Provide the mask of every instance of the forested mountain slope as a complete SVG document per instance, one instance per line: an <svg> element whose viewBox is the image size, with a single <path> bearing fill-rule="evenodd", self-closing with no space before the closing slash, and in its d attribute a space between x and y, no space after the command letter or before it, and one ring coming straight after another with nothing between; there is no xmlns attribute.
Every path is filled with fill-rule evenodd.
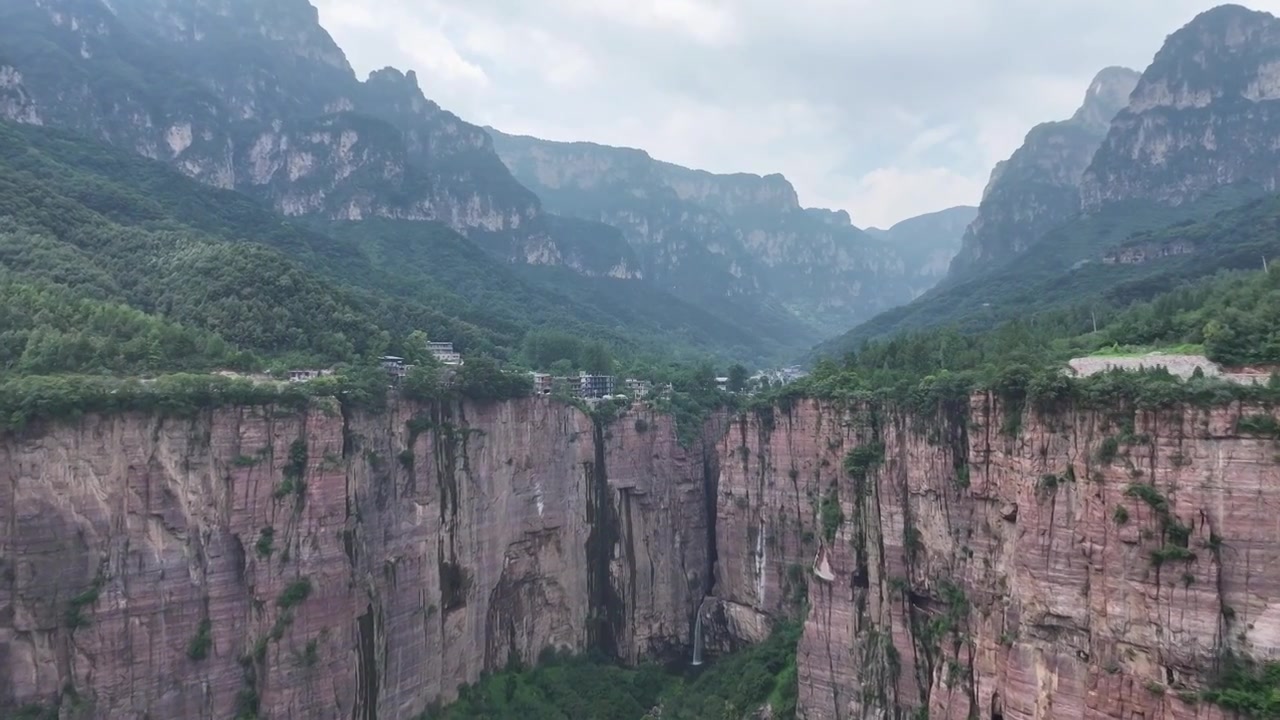
<svg viewBox="0 0 1280 720"><path fill-rule="evenodd" d="M210 350L192 354L173 347L112 369L151 370L175 359L178 367L222 362L237 349L264 355L331 362L393 350L414 329L453 341L466 351L509 356L531 327L551 326L637 353L750 351L756 347L751 335L660 294L651 303L637 302L623 318L527 281L450 229L435 223L386 224L357 233L341 226L309 227L285 220L246 196L201 185L153 161L54 130L0 122L0 201L4 218L0 249L6 286L14 292L53 293L45 304L61 306L78 297L86 313L102 302L143 312L133 322L152 322ZM70 354L57 361L26 359L25 342L6 334L8 367L43 372L76 369L82 363ZM70 322L62 342L79 342ZM589 280L572 274L568 285ZM376 242L364 234L378 229Z"/></svg>
<svg viewBox="0 0 1280 720"><path fill-rule="evenodd" d="M1227 187L1172 209L1141 201L1117 204L1048 232L1041 242L997 268L957 284L943 286L908 305L886 313L817 349L819 354L838 354L855 349L864 341L932 327L952 326L968 332L989 329L1005 321L1085 303L1101 309L1150 298L1176 287L1178 283L1227 269L1261 268L1264 257L1280 256L1280 238L1274 232L1280 219L1280 198L1259 198L1256 187Z"/></svg>

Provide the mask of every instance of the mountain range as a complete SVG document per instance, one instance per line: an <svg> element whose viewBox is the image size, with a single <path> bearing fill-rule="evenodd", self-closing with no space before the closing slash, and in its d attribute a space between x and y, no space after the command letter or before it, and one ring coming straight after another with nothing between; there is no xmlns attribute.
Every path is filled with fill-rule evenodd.
<svg viewBox="0 0 1280 720"><path fill-rule="evenodd" d="M1070 120L1036 127L1015 154L996 168L981 205L945 280L910 304L891 310L818 348L818 354L840 354L857 348L866 340L929 327L955 325L968 330L987 329L1005 321L1076 305L1101 313L1176 287L1178 283L1223 270L1259 267L1280 250L1273 229L1280 220L1269 196L1276 192L1280 150L1274 140L1280 130L1280 73L1280 19L1231 4L1205 11L1170 36L1141 76L1120 68L1105 69L1092 83L1082 107Z"/></svg>
<svg viewBox="0 0 1280 720"><path fill-rule="evenodd" d="M937 280L937 254L956 243L955 227L943 226L944 235L918 238L923 246L907 255L855 228L846 212L803 209L791 184L779 175L715 175L652 160L641 151L512 137L467 123L424 97L415 74L385 67L361 82L307 0L258 3L245 0L141 0L117 6L98 0L26 0L0 8L0 114L9 120L62 128L163 163L208 186L247 193L289 218L345 223L394 222L403 236L430 223L443 224L515 270L526 282L568 293L584 304L611 307L615 295L658 308L697 304L700 316L749 340L731 345L727 355L754 360L783 357L920 294ZM690 333L678 330L684 319L671 318L671 344L685 347ZM625 333L632 311L613 318Z"/></svg>
<svg viewBox="0 0 1280 720"><path fill-rule="evenodd" d="M819 347L819 352L844 352L868 338L948 323L976 330L1010 318L1081 301L1106 306L1130 299L1129 280L1189 274L1178 257L1197 252L1197 273L1238 265L1196 244L1224 222L1257 222L1257 208L1232 210L1276 190L1277 35L1275 17L1232 5L1209 10L1172 35L1143 74L1116 66L1098 72L1073 117L1032 128L1020 149L994 169L979 208L954 208L905 221L887 230L858 228L846 211L806 208L782 175L715 174L660 161L642 150L517 136L467 123L423 95L416 74L385 67L360 81L307 0L142 0L118 6L99 0L29 0L0 7L0 115L13 122L53 127L158 162L205 186L241 193L329 244L350 249L367 270L353 275L366 291L386 296L405 283L450 296L440 312L477 330L459 334L459 342L509 356L530 328L566 326L630 352L708 354L762 364L794 357L822 339L855 329ZM12 142L46 142L34 136L10 133ZM322 276L339 277L340 269L311 265ZM1250 225L1233 232L1254 238Z"/></svg>

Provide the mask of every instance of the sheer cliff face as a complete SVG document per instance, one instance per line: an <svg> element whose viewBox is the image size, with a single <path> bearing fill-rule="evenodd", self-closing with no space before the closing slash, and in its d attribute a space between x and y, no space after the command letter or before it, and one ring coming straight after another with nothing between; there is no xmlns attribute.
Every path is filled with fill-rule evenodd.
<svg viewBox="0 0 1280 720"><path fill-rule="evenodd" d="M0 70L0 117L67 128L169 163L202 182L259 196L287 215L318 215L342 219L377 217L439 221L476 238L507 259L534 264L564 264L589 275L635 276L635 259L615 230L598 225L577 229L596 238L593 254L560 250L542 222L539 200L512 177L495 155L487 133L445 111L422 95L414 75L387 69L359 82L336 44L318 22L316 10L304 0L261 3L244 0L144 0L111 4L100 0L21 0L0 12L0 37L8 70ZM22 80L23 98L7 89L17 78Z"/></svg>
<svg viewBox="0 0 1280 720"><path fill-rule="evenodd" d="M977 217L966 231L960 252L952 262L952 275L961 276L1002 261L1025 250L1047 231L1077 215L1081 211L1080 194L1081 178L1108 131L1112 118L1128 103L1129 95L1138 81L1138 72L1123 68L1107 68L1097 75L1088 90L1082 107L1068 120L1041 124L1029 132L1022 146L1007 160L997 165L986 188Z"/></svg>
<svg viewBox="0 0 1280 720"><path fill-rule="evenodd" d="M1280 123L1280 24L1273 15L1230 5L1207 11L1170 36L1138 84L1130 103L1117 117L1083 181L1082 195L1086 209L1092 210L1117 201L1143 199L1174 205L1196 198L1217 187L1244 182L1272 192L1277 188L1279 152L1273 140Z"/></svg>
<svg viewBox="0 0 1280 720"><path fill-rule="evenodd" d="M80 708L89 717L228 718L256 703L260 716L276 718L407 718L512 658L533 661L544 648L603 647L630 661L685 648L709 566L704 479L715 463L679 447L668 419L628 417L603 430L572 408L532 399L512 403L395 410L382 416L342 416L336 407L286 415L242 408L165 421L141 416L93 417L22 438L6 438L0 448L0 716L28 703ZM202 623L209 643L199 651Z"/></svg>
<svg viewBox="0 0 1280 720"><path fill-rule="evenodd" d="M775 614L795 602L798 582L806 582L810 609L798 656L802 718L927 717L935 718L1222 718L1218 708L1192 700L1225 651L1270 658L1280 641L1280 589L1271 570L1280 558L1274 515L1280 492L1274 440L1238 433L1237 418L1266 410L1244 407L1114 416L1091 412L1022 415L1016 439L1005 435L1006 410L978 396L969 408L952 408L953 420L853 411L808 401L772 418L751 416L734 424L720 446L723 462L717 497L718 594L726 617L749 629L759 610Z"/></svg>
<svg viewBox="0 0 1280 720"><path fill-rule="evenodd" d="M516 178L539 194L548 210L567 216L602 222L620 228L640 259L645 274L676 291L692 288L721 297L760 297L791 312L793 320L828 334L846 329L850 324L907 301L932 285L936 278L918 274L889 246L878 242L853 226L847 213L802 208L792 185L781 175L720 175L656 161L643 151L584 143L563 143L507 135L491 130L497 152Z"/></svg>

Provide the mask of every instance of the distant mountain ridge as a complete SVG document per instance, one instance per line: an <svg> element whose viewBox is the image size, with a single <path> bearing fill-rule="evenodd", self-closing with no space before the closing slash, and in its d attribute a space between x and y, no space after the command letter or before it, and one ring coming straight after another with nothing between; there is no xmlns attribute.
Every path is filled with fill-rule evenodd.
<svg viewBox="0 0 1280 720"><path fill-rule="evenodd" d="M937 261L914 253L906 256L855 227L847 212L802 207L794 187L782 175L716 174L657 160L641 150L580 142L560 142L510 135L490 128L496 150L515 177L541 197L547 210L566 216L601 222L620 228L638 257L643 274L688 299L711 302L751 301L780 307L796 322L827 335L876 312L906 302L935 283L938 274L918 271L917 263ZM937 246L944 249L951 239L940 238Z"/></svg>
<svg viewBox="0 0 1280 720"><path fill-rule="evenodd" d="M455 116L423 95L416 74L385 67L361 82L307 0L132 0L18 0L0 7L0 118L67 129L168 164L202 183L259 197L287 216L349 221L441 222L499 258L518 265L569 270L582 276L647 282L759 337L760 347L795 350L913 298L936 282L936 273L918 272L912 262L936 262L936 258L908 259L854 227L846 212L802 208L792 185L780 175L718 175L655 161L643 152L586 145L543 145L539 168L531 171L532 154L519 161L516 138L500 137L501 159L488 132ZM550 166L576 153L585 160L554 169ZM550 275L534 282L563 282Z"/></svg>
<svg viewBox="0 0 1280 720"><path fill-rule="evenodd" d="M1116 99L1125 97L1080 174L1074 190L1070 179L1080 166L1082 143L1068 144L1060 123L1041 126L1028 135L1028 143L993 173L993 183L947 279L919 300L888 312L819 348L819 353L840 353L856 347L864 340L947 323L977 331L1006 320L1077 303L1123 303L1146 299L1174 284L1221 270L1260 267L1264 258L1276 258L1274 203L1271 198L1280 188L1280 20L1268 14L1229 4L1202 13L1169 37L1128 93L1129 71L1107 69L1109 91L1095 94L1066 126L1079 138L1094 137ZM1042 152L1055 144L1041 142L1050 130L1060 152ZM1012 173L1016 164L1033 169L1020 179ZM1044 181L1048 171L1059 173L1057 186ZM1046 202L1045 187L1052 186L1056 203Z"/></svg>
<svg viewBox="0 0 1280 720"><path fill-rule="evenodd" d="M548 224L536 196L513 179L493 152L488 135L424 98L414 74L385 69L359 82L342 52L319 24L317 10L304 0L259 3L248 0L141 0L109 4L101 0L18 0L0 10L0 116L17 121L61 126L171 164L186 174L214 187L239 190L266 199L285 215L314 215L347 220L373 217L444 222L507 260L524 263L564 265L585 275L636 278L635 258L616 230L603 225L561 220Z"/></svg>
<svg viewBox="0 0 1280 720"><path fill-rule="evenodd" d="M903 220L886 230L868 227L864 232L891 245L895 252L903 257L905 265L931 286L946 276L951 262L961 247L963 237L968 227L977 217L978 208L971 206L959 206Z"/></svg>
<svg viewBox="0 0 1280 720"><path fill-rule="evenodd" d="M999 263L1025 250L1050 229L1080 213L1080 181L1096 150L1106 136L1111 120L1125 104L1139 77L1137 71L1112 66L1101 71L1091 82L1081 106L1069 120L1039 124L1028 133L1022 146L1007 160L998 163L984 192L978 215L965 233L961 248L951 265L950 280L957 280Z"/></svg>

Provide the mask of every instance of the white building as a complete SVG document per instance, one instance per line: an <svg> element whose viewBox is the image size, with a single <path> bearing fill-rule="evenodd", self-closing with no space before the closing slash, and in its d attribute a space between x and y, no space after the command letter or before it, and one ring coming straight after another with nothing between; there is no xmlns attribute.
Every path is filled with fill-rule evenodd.
<svg viewBox="0 0 1280 720"><path fill-rule="evenodd" d="M451 342L427 342L427 349L439 363L449 366L461 366L463 363L460 353L455 351Z"/></svg>

